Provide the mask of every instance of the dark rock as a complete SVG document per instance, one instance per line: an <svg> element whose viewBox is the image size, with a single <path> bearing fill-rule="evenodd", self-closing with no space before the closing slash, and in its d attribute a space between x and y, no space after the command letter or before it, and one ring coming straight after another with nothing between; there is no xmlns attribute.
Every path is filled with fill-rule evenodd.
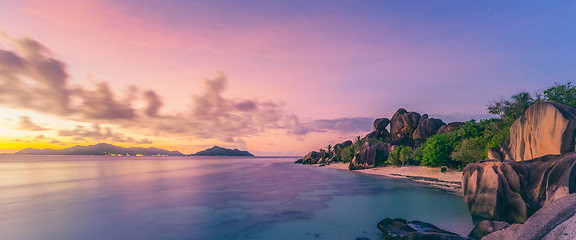
<svg viewBox="0 0 576 240"><path fill-rule="evenodd" d="M365 142L360 148L360 150L355 155L349 166L349 170L355 170L360 169L373 168L375 165L376 153L376 149L374 145L373 145L369 142Z"/></svg>
<svg viewBox="0 0 576 240"><path fill-rule="evenodd" d="M382 132L380 131L386 130L387 125L390 123L390 120L386 118L379 118L375 120L373 124L373 131L377 131Z"/></svg>
<svg viewBox="0 0 576 240"><path fill-rule="evenodd" d="M511 229L512 226L490 234L483 238L488 240L495 239L521 239L525 240L548 239L576 239L576 194L572 194L556 200L534 213L526 222L515 229Z"/></svg>
<svg viewBox="0 0 576 240"><path fill-rule="evenodd" d="M398 138L408 136L406 137L411 137L414 131L417 127L420 119L420 114L415 112L408 112L404 109L400 107L395 113L390 121L390 130L391 138L394 140Z"/></svg>
<svg viewBox="0 0 576 240"><path fill-rule="evenodd" d="M400 146L406 146L413 147L415 146L415 142L412 138L407 136L403 136L403 137L398 138L389 143L389 144Z"/></svg>
<svg viewBox="0 0 576 240"><path fill-rule="evenodd" d="M378 131L374 131L366 135L363 139L378 139L380 136L380 132Z"/></svg>
<svg viewBox="0 0 576 240"><path fill-rule="evenodd" d="M515 239L514 236L523 224L519 224L515 223L501 230L495 231L483 237L482 239L487 240L498 240L511 239Z"/></svg>
<svg viewBox="0 0 576 240"><path fill-rule="evenodd" d="M527 161L516 162L508 160L503 162L495 160L485 160L467 165L463 172L463 185L464 197L474 221L477 222L482 220L503 221L511 223L523 223L529 217L541 208L546 206L555 200L576 192L576 151L562 155L548 155Z"/></svg>
<svg viewBox="0 0 576 240"><path fill-rule="evenodd" d="M342 144L342 148L346 147L351 146L353 142L350 140L348 140L341 143Z"/></svg>
<svg viewBox="0 0 576 240"><path fill-rule="evenodd" d="M380 159L385 159L388 155L392 146L389 143L379 142L375 145L374 145L369 142L365 142L361 147L357 154L356 153L349 166L349 170L354 170L372 168L376 166L376 162Z"/></svg>
<svg viewBox="0 0 576 240"><path fill-rule="evenodd" d="M517 119L510 129L510 137L509 150L512 159L518 161L527 160L550 154L562 154L574 151L575 147L574 134L576 127L576 108L564 105L554 102L538 102L529 107L526 111L524 116Z"/></svg>
<svg viewBox="0 0 576 240"><path fill-rule="evenodd" d="M466 123L462 122L452 122L445 125L442 125L439 129L437 133L438 134L443 134L457 130L461 128Z"/></svg>
<svg viewBox="0 0 576 240"><path fill-rule="evenodd" d="M312 151L306 155L303 159L302 163L305 164L314 164L318 163L318 162L324 155L324 154L319 152L313 151Z"/></svg>
<svg viewBox="0 0 576 240"><path fill-rule="evenodd" d="M484 220L480 222L472 229L472 230L468 236L470 238L476 239L480 239L485 236L495 231L498 231L508 227L510 224L505 222L499 221L492 221Z"/></svg>
<svg viewBox="0 0 576 240"><path fill-rule="evenodd" d="M420 119L418 126L414 132L412 136L415 139L427 139L432 136L436 134L440 128L441 127L446 124L442 121L443 120L432 118L428 118L428 117L425 113Z"/></svg>
<svg viewBox="0 0 576 240"><path fill-rule="evenodd" d="M414 239L428 239L435 240L446 239L446 240L450 239L459 240L469 238L462 237L454 233L447 231L441 229L432 224L419 221L415 221L409 222L403 219L398 218L396 219L385 218L376 225L384 234L387 239L411 240Z"/></svg>
<svg viewBox="0 0 576 240"><path fill-rule="evenodd" d="M377 224L378 229L380 229L384 234L387 240L388 239L397 239L400 237L408 235L410 233L415 232L417 231L413 228L407 225L407 221L403 219L395 219L385 218Z"/></svg>
<svg viewBox="0 0 576 240"><path fill-rule="evenodd" d="M299 159L295 162L293 163L302 163L303 161L303 159Z"/></svg>

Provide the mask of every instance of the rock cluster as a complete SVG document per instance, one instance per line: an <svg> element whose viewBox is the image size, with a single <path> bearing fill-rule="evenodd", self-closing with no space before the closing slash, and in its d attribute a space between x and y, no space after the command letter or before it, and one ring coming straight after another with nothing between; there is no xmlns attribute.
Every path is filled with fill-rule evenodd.
<svg viewBox="0 0 576 240"><path fill-rule="evenodd" d="M529 107L524 116L516 120L510 129L510 136L496 147L489 150L488 155L491 160L485 160L467 165L463 172L463 183L464 197L474 221L479 222L469 236L476 239L576 239L576 158L574 133L576 129L576 108L552 102L538 102Z"/></svg>
<svg viewBox="0 0 576 240"><path fill-rule="evenodd" d="M562 155L548 155L530 160L520 162L512 161L484 160L477 163L467 165L463 172L463 185L464 197L474 221L486 220L503 221L513 223L523 223L535 212L555 200L576 192L576 151Z"/></svg>
<svg viewBox="0 0 576 240"><path fill-rule="evenodd" d="M311 164L316 164L323 158L321 157L325 157L325 153L313 151L312 151L309 153L301 159L298 160L294 163Z"/></svg>
<svg viewBox="0 0 576 240"><path fill-rule="evenodd" d="M493 160L485 160L467 165L463 172L463 183L464 197L473 218L476 222L483 220L502 221L513 223L523 223L534 213L551 202L555 200L576 192L576 153L574 153L574 132L576 128L576 109L571 107L553 102L539 102L528 108L524 116L516 120L510 129L510 136L499 144L500 146L489 150L488 155Z"/></svg>
<svg viewBox="0 0 576 240"><path fill-rule="evenodd" d="M362 169L375 167L379 159L386 159L389 153L392 152L395 146L407 146L414 147L421 141L425 140L437 134L450 132L458 129L465 124L461 122L456 122L445 124L441 119L431 118L426 114L421 115L416 112L409 112L403 108L399 108L390 119L386 118L377 118L373 123L373 131L369 133L362 139L365 140L378 139L388 143L384 145L378 145L366 144L360 147L358 151L354 153L354 157L349 166L350 170ZM322 157L321 153L313 151L309 153L303 158L296 161L296 163L311 164L328 164L339 159L340 150L352 145L352 141L347 141L334 145L333 151L327 152L327 156ZM390 132L386 129L390 125Z"/></svg>

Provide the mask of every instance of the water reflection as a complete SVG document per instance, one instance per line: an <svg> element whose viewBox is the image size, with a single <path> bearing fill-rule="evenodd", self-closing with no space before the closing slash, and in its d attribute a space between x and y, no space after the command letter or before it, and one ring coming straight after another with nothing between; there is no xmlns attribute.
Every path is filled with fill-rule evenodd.
<svg viewBox="0 0 576 240"><path fill-rule="evenodd" d="M292 159L272 158L249 158L129 157L117 158L97 156L0 156L0 230L4 235L2 239L240 239L268 239L273 236L284 236L288 239L330 239L337 235L345 238L365 237L377 240L381 235L375 224L384 217L401 217L411 220L429 221L448 230L464 233L472 227L463 198L401 180L381 178L332 169L324 169L292 164Z"/></svg>

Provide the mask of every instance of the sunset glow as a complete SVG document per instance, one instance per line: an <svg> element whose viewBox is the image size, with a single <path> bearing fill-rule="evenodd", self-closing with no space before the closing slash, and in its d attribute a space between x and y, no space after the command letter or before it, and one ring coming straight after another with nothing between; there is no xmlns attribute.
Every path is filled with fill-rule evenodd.
<svg viewBox="0 0 576 240"><path fill-rule="evenodd" d="M0 0L0 153L11 153L28 147L57 149L103 142L125 147L155 147L189 154L215 145L249 151L257 155L302 155L309 151L370 133L374 118L390 117L401 107L450 122L494 117L486 111L486 103L492 100L573 80L576 75L576 32L574 15L576 2L537 3L488 1L476 2L446 1L434 4L427 1L226 1L71 1Z"/></svg>

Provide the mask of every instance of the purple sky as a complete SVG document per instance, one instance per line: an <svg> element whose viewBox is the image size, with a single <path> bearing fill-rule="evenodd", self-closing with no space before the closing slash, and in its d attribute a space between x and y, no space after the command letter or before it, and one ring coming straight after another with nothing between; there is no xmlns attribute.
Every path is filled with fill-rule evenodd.
<svg viewBox="0 0 576 240"><path fill-rule="evenodd" d="M0 26L5 33L0 42L0 82L4 91L0 91L0 142L4 151L9 152L29 146L59 148L98 142L126 145L156 146L189 153L214 145L234 147L266 155L297 155L371 131L371 121L378 117L389 117L401 107L450 122L487 118L486 104L491 100L525 91L531 92L572 80L576 75L576 3L572 1L332 1L140 1L26 1L0 0ZM44 49L33 49L31 41L43 45Z"/></svg>

